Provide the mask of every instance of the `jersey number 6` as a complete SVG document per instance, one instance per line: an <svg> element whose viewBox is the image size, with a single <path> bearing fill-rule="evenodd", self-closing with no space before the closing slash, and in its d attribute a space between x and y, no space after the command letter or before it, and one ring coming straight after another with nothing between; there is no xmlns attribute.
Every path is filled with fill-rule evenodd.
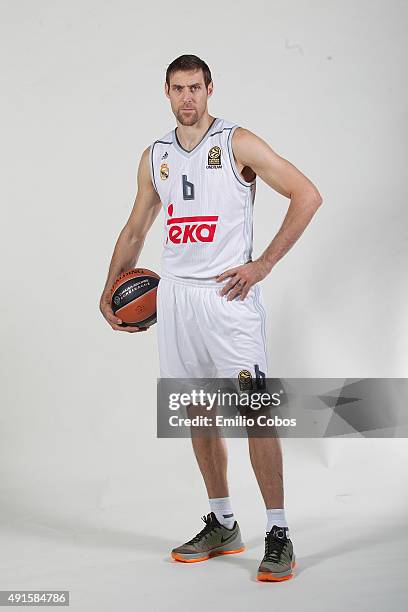
<svg viewBox="0 0 408 612"><path fill-rule="evenodd" d="M194 200L194 184L188 181L187 179L187 175L182 175L182 179L183 197L184 200Z"/></svg>

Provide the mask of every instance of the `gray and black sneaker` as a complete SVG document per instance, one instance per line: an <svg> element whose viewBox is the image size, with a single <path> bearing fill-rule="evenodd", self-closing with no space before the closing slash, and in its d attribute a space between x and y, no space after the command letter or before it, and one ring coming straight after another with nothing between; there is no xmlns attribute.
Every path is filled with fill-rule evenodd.
<svg viewBox="0 0 408 612"><path fill-rule="evenodd" d="M293 577L293 569L296 565L292 542L286 535L288 528L284 528L274 525L269 533L268 531L265 540L265 554L261 563L258 569L257 580L262 581L278 581L287 580Z"/></svg>
<svg viewBox="0 0 408 612"><path fill-rule="evenodd" d="M219 523L214 513L212 512L205 516L201 517L206 525L197 535L187 542L171 551L171 555L174 560L182 562L197 562L206 560L212 557L220 555L238 553L244 551L245 547L242 541L239 527L236 520L231 530Z"/></svg>

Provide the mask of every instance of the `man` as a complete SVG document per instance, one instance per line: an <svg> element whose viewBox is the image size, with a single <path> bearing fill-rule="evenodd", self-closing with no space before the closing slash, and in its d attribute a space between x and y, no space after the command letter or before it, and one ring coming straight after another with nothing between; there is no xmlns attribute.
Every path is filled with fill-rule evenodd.
<svg viewBox="0 0 408 612"><path fill-rule="evenodd" d="M112 313L109 288L120 273L136 265L147 233L163 205L165 232L161 276L157 297L157 327L161 378L238 378L243 375L254 379L267 375L265 312L259 284L299 238L323 201L314 184L289 162L275 153L266 142L249 131L223 119L210 116L206 103L213 92L211 73L206 63L194 55L182 55L169 65L166 73L165 92L177 121L177 128L156 141L143 152L138 171L138 191L132 212L117 241L100 304L101 311L113 329L130 333L145 331L136 327L121 327L121 320ZM208 492L210 512L204 519L205 526L195 537L172 551L172 558L185 562L202 561L219 554L231 554L244 550L239 528L232 509L227 480L227 450L223 437L192 437L193 448ZM292 578L295 559L284 508L282 454L278 437L250 437L248 441L251 462L266 506L267 519L264 557L258 569L258 579L276 581ZM252 262L252 214L256 176L291 201L281 228L261 256Z"/></svg>

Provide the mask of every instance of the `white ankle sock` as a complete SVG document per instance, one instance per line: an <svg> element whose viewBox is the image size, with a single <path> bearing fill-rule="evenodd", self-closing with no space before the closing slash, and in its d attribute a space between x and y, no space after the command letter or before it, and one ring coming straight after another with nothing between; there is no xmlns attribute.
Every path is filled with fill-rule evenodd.
<svg viewBox="0 0 408 612"><path fill-rule="evenodd" d="M233 527L235 520L232 508L231 503L230 497L225 497L221 498L209 498L210 509L215 515L218 521L223 525L229 529Z"/></svg>
<svg viewBox="0 0 408 612"><path fill-rule="evenodd" d="M289 539L289 533L288 526L285 515L285 509L266 509L267 521L266 532L270 531L274 525L279 526L277 527L287 528L286 535Z"/></svg>

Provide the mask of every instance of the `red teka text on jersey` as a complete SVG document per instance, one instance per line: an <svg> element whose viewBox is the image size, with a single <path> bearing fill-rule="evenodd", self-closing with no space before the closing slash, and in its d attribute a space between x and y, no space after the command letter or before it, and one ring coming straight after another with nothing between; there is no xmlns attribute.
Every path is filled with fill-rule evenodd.
<svg viewBox="0 0 408 612"><path fill-rule="evenodd" d="M170 240L173 244L179 244L193 242L213 242L219 216L215 215L210 216L206 215L178 217L173 217L173 204L170 203L167 208L168 216L167 222L168 232L166 243Z"/></svg>

